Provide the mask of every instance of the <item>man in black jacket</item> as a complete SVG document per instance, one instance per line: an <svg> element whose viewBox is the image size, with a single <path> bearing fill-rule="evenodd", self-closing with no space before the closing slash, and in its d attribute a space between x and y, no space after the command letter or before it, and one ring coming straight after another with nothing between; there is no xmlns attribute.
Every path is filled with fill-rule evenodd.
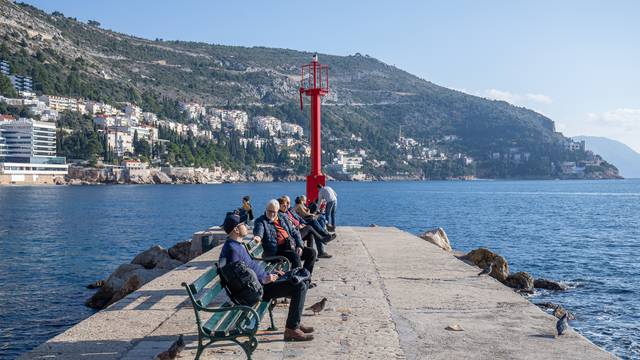
<svg viewBox="0 0 640 360"><path fill-rule="evenodd" d="M316 250L305 246L298 231L290 222L287 216L279 216L279 204L277 200L270 200L266 207L265 213L255 220L253 232L255 241L261 242L264 250L265 256L272 256L277 255L286 257L291 263L294 268L299 267L303 267L312 274L317 254Z"/></svg>

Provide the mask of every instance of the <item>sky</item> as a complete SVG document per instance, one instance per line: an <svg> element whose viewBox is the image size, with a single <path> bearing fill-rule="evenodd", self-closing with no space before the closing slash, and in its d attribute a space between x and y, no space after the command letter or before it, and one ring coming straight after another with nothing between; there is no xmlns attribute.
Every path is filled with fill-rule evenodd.
<svg viewBox="0 0 640 360"><path fill-rule="evenodd" d="M284 0L236 1L187 0L175 1L120 0L100 1L71 0L24 0L48 12L57 10L83 21L98 20L104 28L151 39L188 40L228 45L277 47L340 55L367 54L437 84L487 98L503 100L538 111L556 121L556 128L567 136L588 135L606 137L621 141L640 153L640 1L490 1L457 0L439 1L337 1L309 2Z"/></svg>

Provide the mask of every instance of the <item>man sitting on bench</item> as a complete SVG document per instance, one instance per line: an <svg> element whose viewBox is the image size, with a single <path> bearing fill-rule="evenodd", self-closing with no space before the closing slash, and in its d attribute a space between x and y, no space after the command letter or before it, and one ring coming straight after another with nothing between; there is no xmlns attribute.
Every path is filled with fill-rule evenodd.
<svg viewBox="0 0 640 360"><path fill-rule="evenodd" d="M308 341L313 339L313 327L306 327L300 323L306 297L307 287L307 281L301 281L294 285L291 281L276 281L283 272L275 273L267 273L259 263L252 259L242 243L242 239L248 234L248 230L245 224L240 221L239 215L231 213L224 219L223 228L228 235L220 254L220 262L223 263L223 258L229 264L239 261L244 263L255 272L259 280L263 286L263 300L267 300L286 297L291 298L284 336L284 341Z"/></svg>
<svg viewBox="0 0 640 360"><path fill-rule="evenodd" d="M264 250L265 256L285 256L291 263L293 268L303 267L312 274L317 255L316 250L305 246L297 229L294 228L287 216L278 216L280 206L278 201L274 199L269 201L266 207L265 213L256 219L253 230L254 240L261 243Z"/></svg>

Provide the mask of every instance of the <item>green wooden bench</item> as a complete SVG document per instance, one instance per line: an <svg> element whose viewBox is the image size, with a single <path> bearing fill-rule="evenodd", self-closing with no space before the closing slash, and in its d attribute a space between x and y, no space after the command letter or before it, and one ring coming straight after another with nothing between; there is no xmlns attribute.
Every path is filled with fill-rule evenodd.
<svg viewBox="0 0 640 360"><path fill-rule="evenodd" d="M222 341L231 341L241 346L249 359L258 345L256 334L263 316L268 312L270 319L270 325L269 330L273 331L277 329L274 324L272 311L275 305L275 300L257 302L254 306L247 306L237 305L229 301L217 306L213 304L218 295L224 290L220 283L220 278L214 261L214 266L208 270L191 284L183 283L194 309L198 331L198 347L195 360L199 359L205 348L215 342ZM285 257L279 257L265 258L261 257L263 250L261 245L249 240L245 245L252 257L262 263L267 271L281 270L286 272L290 267L290 263ZM245 341L240 340L247 337Z"/></svg>

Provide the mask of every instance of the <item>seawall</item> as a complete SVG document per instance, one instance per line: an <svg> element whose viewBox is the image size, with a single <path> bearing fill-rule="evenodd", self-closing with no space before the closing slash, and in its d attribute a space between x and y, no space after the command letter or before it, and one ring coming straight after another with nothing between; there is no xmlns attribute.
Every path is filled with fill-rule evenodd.
<svg viewBox="0 0 640 360"><path fill-rule="evenodd" d="M327 308L316 317L306 312L302 322L316 328L316 340L305 343L286 343L282 341L282 331L261 333L254 359L467 359L615 359L612 355L599 348L573 330L558 338L554 337L556 319L492 278L477 276L478 268L463 263L450 254L415 236L395 228L377 227L339 227L338 238L329 245L334 258L319 260L314 271L314 280L319 285L307 293L307 305L328 297ZM149 359L168 348L179 334L184 334L188 345L179 358L190 359L195 355L196 327L193 313L181 283L193 281L218 259L220 246L150 282L137 291L43 344L19 359ZM203 359L241 359L245 356L238 346L226 345L208 348ZM287 309L285 304L275 308L276 325L283 329ZM459 326L463 331L447 331L448 326Z"/></svg>

